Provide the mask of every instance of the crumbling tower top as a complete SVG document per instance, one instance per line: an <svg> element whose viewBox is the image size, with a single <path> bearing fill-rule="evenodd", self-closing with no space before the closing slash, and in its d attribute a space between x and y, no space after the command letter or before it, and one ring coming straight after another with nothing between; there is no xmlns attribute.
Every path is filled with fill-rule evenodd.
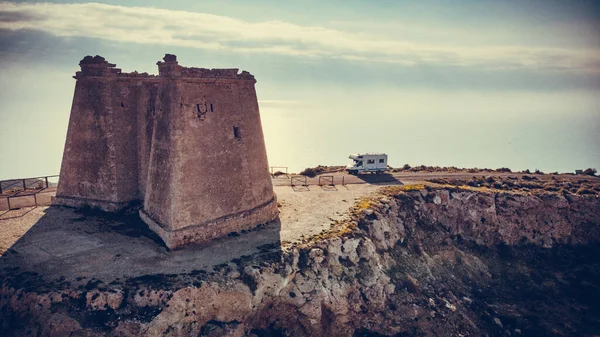
<svg viewBox="0 0 600 337"><path fill-rule="evenodd" d="M118 76L122 73L120 68L116 68L116 64L112 64L105 60L105 58L98 55L93 57L88 55L81 60L79 64L81 68L81 71L77 72L75 78L78 78L84 76Z"/></svg>
<svg viewBox="0 0 600 337"><path fill-rule="evenodd" d="M238 68L220 69L213 69L190 67L183 67L178 64L176 55L170 54L165 54L162 61L157 62L159 70L159 77L177 77L200 78L211 78L239 80L247 80L255 82L254 76L245 70L240 73Z"/></svg>
<svg viewBox="0 0 600 337"><path fill-rule="evenodd" d="M159 70L159 76L164 77L177 77L181 76L181 68L178 64L176 55L170 54L166 54L163 58L164 62L159 61L157 63Z"/></svg>
<svg viewBox="0 0 600 337"><path fill-rule="evenodd" d="M157 78L186 78L232 80L242 80L256 82L254 76L246 71L239 72L238 68L220 69L213 69L190 67L185 67L178 64L176 55L172 54L165 54L162 61L157 62L159 72L158 76L145 73L139 73L135 71L129 73L122 72L120 68L116 68L116 64L109 63L104 57L98 56L87 56L79 62L82 71L77 71L74 78L78 79L88 77L137 78L138 80L142 78L153 80Z"/></svg>

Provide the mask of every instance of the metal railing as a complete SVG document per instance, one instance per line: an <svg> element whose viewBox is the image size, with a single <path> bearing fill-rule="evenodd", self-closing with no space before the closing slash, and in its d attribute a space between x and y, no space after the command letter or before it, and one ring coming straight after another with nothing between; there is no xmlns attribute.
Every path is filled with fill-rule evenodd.
<svg viewBox="0 0 600 337"><path fill-rule="evenodd" d="M27 191L31 191L32 192L56 186L58 182L59 175L52 175L50 176L46 176L29 178L15 179L4 180L0 181L0 194L4 194L19 193Z"/></svg>
<svg viewBox="0 0 600 337"><path fill-rule="evenodd" d="M329 175L327 176L319 176L318 185L321 186L334 186L334 177L333 175Z"/></svg>
<svg viewBox="0 0 600 337"><path fill-rule="evenodd" d="M43 197L41 203L44 204L48 204L48 198L47 193L52 193L58 184L59 176L57 175L53 175L49 176L46 176L30 178L14 179L4 180L0 181L0 202L3 202L5 206L0 205L0 209L8 211L24 207L34 206L36 207L40 205L40 201L38 196ZM33 198L32 202L25 202L26 206L23 206L24 198L29 198ZM17 201L15 206L10 200ZM16 206L20 204L22 206Z"/></svg>
<svg viewBox="0 0 600 337"><path fill-rule="evenodd" d="M291 186L308 186L307 176L293 176L290 178L290 182Z"/></svg>
<svg viewBox="0 0 600 337"><path fill-rule="evenodd" d="M270 173L272 177L275 177L275 173L280 172L284 173L287 177L288 175L288 167L284 166L270 166ZM281 171L283 168L285 171L286 172ZM278 171L275 171L276 170Z"/></svg>

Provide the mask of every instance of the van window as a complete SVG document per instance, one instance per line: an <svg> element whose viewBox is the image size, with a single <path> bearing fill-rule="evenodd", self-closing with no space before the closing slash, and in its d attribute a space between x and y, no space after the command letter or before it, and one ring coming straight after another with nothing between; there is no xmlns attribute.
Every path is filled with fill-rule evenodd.
<svg viewBox="0 0 600 337"><path fill-rule="evenodd" d="M379 163L383 163L386 161L383 159L379 159Z"/></svg>
<svg viewBox="0 0 600 337"><path fill-rule="evenodd" d="M372 159L368 159L370 160L367 160L367 164L373 164L376 162Z"/></svg>

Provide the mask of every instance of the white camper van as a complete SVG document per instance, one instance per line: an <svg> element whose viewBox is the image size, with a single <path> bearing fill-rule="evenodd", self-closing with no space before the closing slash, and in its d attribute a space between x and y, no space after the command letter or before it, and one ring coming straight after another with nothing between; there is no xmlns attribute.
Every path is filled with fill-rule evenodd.
<svg viewBox="0 0 600 337"><path fill-rule="evenodd" d="M346 170L351 174L357 174L360 172L375 172L377 175L387 170L387 154L381 153L363 153L361 154L353 154L348 157L353 161L351 165L347 165Z"/></svg>

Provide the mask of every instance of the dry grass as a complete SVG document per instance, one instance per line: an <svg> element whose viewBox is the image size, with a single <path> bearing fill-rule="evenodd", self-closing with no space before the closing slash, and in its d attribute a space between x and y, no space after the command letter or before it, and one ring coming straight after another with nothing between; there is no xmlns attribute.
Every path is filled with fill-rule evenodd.
<svg viewBox="0 0 600 337"><path fill-rule="evenodd" d="M409 185L404 185L398 186L398 190L406 192L411 191L418 191L423 189L427 187L426 186L425 184L407 184Z"/></svg>

